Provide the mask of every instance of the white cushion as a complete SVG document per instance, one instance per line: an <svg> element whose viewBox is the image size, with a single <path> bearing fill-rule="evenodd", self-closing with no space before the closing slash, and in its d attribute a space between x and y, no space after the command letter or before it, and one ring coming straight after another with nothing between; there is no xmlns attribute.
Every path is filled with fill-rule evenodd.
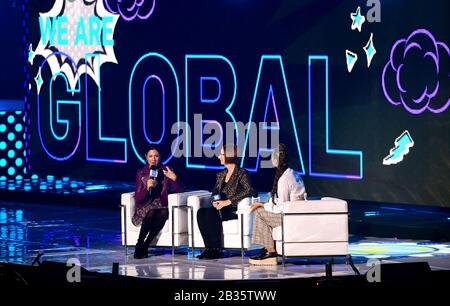
<svg viewBox="0 0 450 306"><path fill-rule="evenodd" d="M222 246L226 249L240 249L241 247L241 235L237 234L227 234L225 235L224 236L224 246ZM251 249L258 248L256 245L252 244L251 239L251 235L245 235L244 237L243 235L244 248L247 249ZM205 246L203 239L200 233L194 233L195 247L196 248L204 248ZM189 241L189 246L192 247L192 237L190 236L188 237Z"/></svg>
<svg viewBox="0 0 450 306"><path fill-rule="evenodd" d="M343 200L331 198L323 198L320 200L309 200L303 201L305 200L289 202L284 203L284 210L283 208L284 213L337 213L341 212L344 213L348 212L347 202Z"/></svg>
<svg viewBox="0 0 450 306"><path fill-rule="evenodd" d="M322 242L324 243L291 243L285 244L285 248L284 250L286 256L305 256L303 257L312 256L341 256L349 254L348 249L348 242L336 242L328 243ZM278 254L282 255L282 248L281 241L276 241L276 249Z"/></svg>

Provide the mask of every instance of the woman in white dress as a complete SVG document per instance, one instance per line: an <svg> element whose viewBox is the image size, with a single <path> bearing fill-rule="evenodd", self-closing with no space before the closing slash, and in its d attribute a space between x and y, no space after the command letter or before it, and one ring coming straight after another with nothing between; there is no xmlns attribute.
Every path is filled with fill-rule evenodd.
<svg viewBox="0 0 450 306"><path fill-rule="evenodd" d="M303 200L305 196L305 188L299 172L295 171L288 166L288 153L284 144L279 144L278 148L273 151L272 156L272 165L277 168L272 188L270 201L266 203L257 202L252 205L251 209L254 213L252 242L264 246L264 248L261 253L250 258L250 263L257 265L277 265L277 254L274 241L272 237L272 229L281 225L281 220L284 203L297 200Z"/></svg>

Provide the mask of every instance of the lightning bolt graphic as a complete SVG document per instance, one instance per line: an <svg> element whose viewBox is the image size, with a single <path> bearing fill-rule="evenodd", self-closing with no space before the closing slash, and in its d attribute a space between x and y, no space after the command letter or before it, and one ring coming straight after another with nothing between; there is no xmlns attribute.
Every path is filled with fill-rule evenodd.
<svg viewBox="0 0 450 306"><path fill-rule="evenodd" d="M395 139L395 147L391 149L389 155L383 159L383 165L389 165L396 164L402 161L405 155L409 153L409 149L414 146L414 142L409 133L406 129L400 136Z"/></svg>

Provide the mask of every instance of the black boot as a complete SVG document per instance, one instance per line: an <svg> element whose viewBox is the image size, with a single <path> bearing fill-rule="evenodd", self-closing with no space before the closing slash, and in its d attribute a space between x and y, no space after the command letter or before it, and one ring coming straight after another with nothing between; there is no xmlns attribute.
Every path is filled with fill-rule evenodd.
<svg viewBox="0 0 450 306"><path fill-rule="evenodd" d="M144 246L146 245L141 244L137 244L135 250L135 252L133 256L136 259L142 259L148 257L148 248Z"/></svg>
<svg viewBox="0 0 450 306"><path fill-rule="evenodd" d="M151 244L156 237L164 226L168 218L168 209L156 209L152 211L151 216L149 213L144 220L145 224L143 223L148 234L146 236L145 240L143 240L143 247L146 257L148 257L148 250ZM141 239L141 236L138 237Z"/></svg>
<svg viewBox="0 0 450 306"><path fill-rule="evenodd" d="M141 226L137 243L136 244L135 252L134 254L134 258L138 259L142 259L143 258L148 257L148 247L147 240L149 239L146 239L148 235L151 230L152 214L149 213L143 220Z"/></svg>
<svg viewBox="0 0 450 306"><path fill-rule="evenodd" d="M204 257L207 259L216 259L223 258L223 252L221 248L212 248L209 253Z"/></svg>
<svg viewBox="0 0 450 306"><path fill-rule="evenodd" d="M199 259L203 259L207 258L207 257L211 251L209 248L206 248L202 251L203 252L195 257Z"/></svg>

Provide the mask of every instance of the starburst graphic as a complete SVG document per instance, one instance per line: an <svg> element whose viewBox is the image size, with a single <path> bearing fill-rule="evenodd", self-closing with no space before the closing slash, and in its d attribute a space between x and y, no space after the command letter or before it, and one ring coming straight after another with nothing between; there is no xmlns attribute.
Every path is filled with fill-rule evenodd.
<svg viewBox="0 0 450 306"><path fill-rule="evenodd" d="M371 33L369 40L365 46L363 48L366 54L367 60L367 67L370 67L371 62L373 58L376 53L376 50L373 43L373 33Z"/></svg>
<svg viewBox="0 0 450 306"><path fill-rule="evenodd" d="M71 90L75 89L78 79L82 74L87 73L98 84L100 70L100 66L105 62L117 63L112 44L94 43L100 42L104 39L106 34L113 38L115 26L119 17L119 14L112 14L106 10L102 0L56 0L50 11L44 13L40 13L41 25L41 38L34 52L30 44L29 57L29 61L32 65L34 60L38 55L48 59L49 66L53 75L61 72L65 74L69 83ZM104 33L105 29L102 27L102 23L93 23L89 17L96 16L100 22L102 22L107 19L111 21L112 28L108 33ZM89 41L79 41L80 30L87 31L89 26L96 26L96 31L91 31L87 37ZM67 28L65 32L57 33L60 28L56 18L66 18L67 22ZM40 68L35 79L37 86L38 95L42 84L42 78ZM46 35L42 30L47 28L51 28L50 35ZM86 54L97 54L100 56L90 56L86 59ZM56 37L64 37L65 42L58 38L53 38ZM59 53L55 56L49 56L55 52ZM69 60L72 59L74 63Z"/></svg>

